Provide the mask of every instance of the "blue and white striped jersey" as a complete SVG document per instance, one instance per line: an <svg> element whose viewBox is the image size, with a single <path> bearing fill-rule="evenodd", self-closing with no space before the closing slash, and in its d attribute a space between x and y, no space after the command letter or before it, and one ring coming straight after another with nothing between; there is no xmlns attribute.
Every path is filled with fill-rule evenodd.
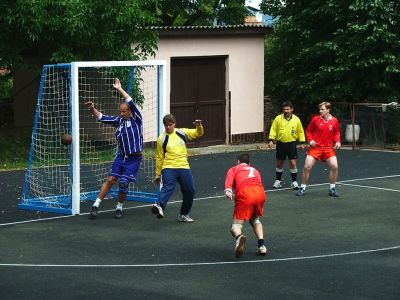
<svg viewBox="0 0 400 300"><path fill-rule="evenodd" d="M143 148L143 125L142 116L139 110L136 106L131 98L126 100L132 113L132 117L126 120L120 116L116 116L104 115L99 116L98 121L107 124L117 127L115 133L116 138L118 143L118 151L120 155L126 156L135 153L142 152Z"/></svg>

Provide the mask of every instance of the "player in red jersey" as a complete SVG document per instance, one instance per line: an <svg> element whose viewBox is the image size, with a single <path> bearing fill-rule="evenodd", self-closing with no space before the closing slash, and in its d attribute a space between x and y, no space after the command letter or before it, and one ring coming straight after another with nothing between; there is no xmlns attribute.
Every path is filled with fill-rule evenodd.
<svg viewBox="0 0 400 300"><path fill-rule="evenodd" d="M235 203L231 231L232 236L236 239L235 254L236 257L240 257L243 253L244 245L246 241L246 236L242 234L243 223L248 219L258 240L258 246L257 253L260 255L266 255L267 251L264 243L263 232L263 226L259 219L263 214L263 210L266 196L259 171L249 165L249 155L245 153L238 155L237 165L229 169L226 176L225 185L225 193L226 197ZM235 198L233 195L233 191L235 191Z"/></svg>
<svg viewBox="0 0 400 300"><path fill-rule="evenodd" d="M300 188L295 195L304 197L307 183L308 182L311 170L317 160L322 161L327 163L330 169L329 177L330 181L329 195L335 197L340 197L336 190L336 182L338 175L338 164L335 149L339 149L341 147L340 138L340 128L338 120L330 114L331 106L330 102L323 102L319 104L319 115L313 118L306 129L306 137L310 147L305 162L302 175L302 180Z"/></svg>

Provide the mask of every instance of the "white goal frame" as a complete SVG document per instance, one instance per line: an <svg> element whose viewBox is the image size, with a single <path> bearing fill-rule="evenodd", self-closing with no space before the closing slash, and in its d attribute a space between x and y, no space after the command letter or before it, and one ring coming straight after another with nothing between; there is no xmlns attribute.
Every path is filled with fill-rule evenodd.
<svg viewBox="0 0 400 300"><path fill-rule="evenodd" d="M157 112L157 137L163 130L162 118L167 111L166 90L166 62L161 60L149 60L147 61L101 61L73 62L69 64L58 64L65 66L70 66L70 104L72 144L70 145L71 149L72 165L71 207L67 209L59 209L52 206L51 207L32 205L24 201L24 196L18 207L22 209L45 211L76 215L80 214L81 206L81 169L80 146L80 133L79 88L79 69L84 68L121 67L153 67L157 69L158 78L157 83L157 95L158 99ZM149 200L144 197L143 201L148 202L155 200ZM28 161L27 175L29 171L29 163ZM33 142L33 133L32 135L32 144ZM130 200L138 200L136 199L127 199ZM39 90L39 98L41 92ZM32 153L32 145L31 150Z"/></svg>

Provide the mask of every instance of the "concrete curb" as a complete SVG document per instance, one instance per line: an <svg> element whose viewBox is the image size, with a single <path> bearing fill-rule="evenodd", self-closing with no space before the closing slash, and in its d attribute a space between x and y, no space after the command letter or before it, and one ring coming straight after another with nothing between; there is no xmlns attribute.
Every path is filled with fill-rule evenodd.
<svg viewBox="0 0 400 300"><path fill-rule="evenodd" d="M192 148L188 149L188 156L202 155L220 153L242 152L251 151L263 150L267 150L267 144L265 143L255 143L257 144L253 144L231 145L221 145L211 146L199 148Z"/></svg>

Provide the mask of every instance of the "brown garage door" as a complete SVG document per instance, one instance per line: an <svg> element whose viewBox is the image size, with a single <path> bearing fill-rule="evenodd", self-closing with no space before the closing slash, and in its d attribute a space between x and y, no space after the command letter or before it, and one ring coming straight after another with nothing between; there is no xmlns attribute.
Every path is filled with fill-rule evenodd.
<svg viewBox="0 0 400 300"><path fill-rule="evenodd" d="M193 128L193 121L196 119L201 119L205 130L205 134L202 138L198 139L193 142L188 144L189 147L200 147L210 145L224 144L226 138L225 117L226 97L225 88L226 84L225 79L225 63L226 57L217 57L183 58L175 58L171 60L171 113L177 118L177 127L184 127Z"/></svg>

